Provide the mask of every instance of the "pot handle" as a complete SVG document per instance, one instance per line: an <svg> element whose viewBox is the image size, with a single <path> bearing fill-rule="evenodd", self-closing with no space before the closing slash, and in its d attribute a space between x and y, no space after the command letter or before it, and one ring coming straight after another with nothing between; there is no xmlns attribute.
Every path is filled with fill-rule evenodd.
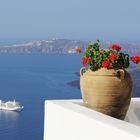
<svg viewBox="0 0 140 140"><path fill-rule="evenodd" d="M83 76L84 72L85 73L87 69L88 68L84 67L80 69L80 76Z"/></svg>
<svg viewBox="0 0 140 140"><path fill-rule="evenodd" d="M117 75L122 81L125 77L125 70L121 69L122 70L117 70Z"/></svg>

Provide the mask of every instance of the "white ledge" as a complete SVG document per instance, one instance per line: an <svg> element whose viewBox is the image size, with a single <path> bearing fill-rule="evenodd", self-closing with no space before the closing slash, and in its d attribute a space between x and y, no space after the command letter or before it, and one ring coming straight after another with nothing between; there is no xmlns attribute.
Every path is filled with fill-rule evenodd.
<svg viewBox="0 0 140 140"><path fill-rule="evenodd" d="M123 139L130 140L140 140L140 98L132 98L131 104L125 120L126 121L119 120L106 115L95 111L83 106L82 104L82 100L49 100L45 101L45 109L44 130L44 140L97 140L125 140Z"/></svg>

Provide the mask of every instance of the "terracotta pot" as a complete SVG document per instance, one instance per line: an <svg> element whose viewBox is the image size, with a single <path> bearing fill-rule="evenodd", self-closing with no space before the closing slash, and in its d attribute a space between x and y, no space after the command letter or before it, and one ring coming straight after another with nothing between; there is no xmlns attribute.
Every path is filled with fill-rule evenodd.
<svg viewBox="0 0 140 140"><path fill-rule="evenodd" d="M122 69L106 69L102 68L97 71L94 72L89 69L85 68L82 68L80 71L80 87L84 105L95 110L111 116L120 119L124 119L128 109L130 102L131 98L132 84L132 80L130 75L126 70Z"/></svg>

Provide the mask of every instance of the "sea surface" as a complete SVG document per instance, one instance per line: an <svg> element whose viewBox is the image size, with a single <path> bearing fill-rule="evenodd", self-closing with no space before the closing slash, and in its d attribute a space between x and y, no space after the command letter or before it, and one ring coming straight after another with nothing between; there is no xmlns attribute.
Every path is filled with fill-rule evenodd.
<svg viewBox="0 0 140 140"><path fill-rule="evenodd" d="M20 102L24 107L24 108L21 112L17 112L7 111L0 110L0 140L43 140L44 116L44 100L61 99L77 99L81 98L80 91L78 88L70 86L66 83L79 80L79 78L76 73L78 73L81 67L82 67L81 62L82 55L74 54L52 54L48 55L30 54L19 54L21 55L13 54L0 54L0 99L5 101L12 100L16 100ZM140 92L139 94L132 96L140 96Z"/></svg>
<svg viewBox="0 0 140 140"><path fill-rule="evenodd" d="M44 101L52 99L66 99L81 98L80 91L76 88L68 86L67 83L74 80L78 80L80 78L74 72L78 72L81 67L81 55L73 54L59 54L45 55L31 54L27 55L23 54L24 55L10 54L0 54L0 99L5 101L12 100L16 100L20 102L25 108L20 112L4 111L0 110L0 140L43 140L44 106Z"/></svg>

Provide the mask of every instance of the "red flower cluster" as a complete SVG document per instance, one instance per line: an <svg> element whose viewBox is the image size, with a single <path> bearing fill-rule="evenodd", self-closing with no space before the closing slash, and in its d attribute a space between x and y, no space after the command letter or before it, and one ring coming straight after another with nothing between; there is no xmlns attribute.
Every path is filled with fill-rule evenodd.
<svg viewBox="0 0 140 140"><path fill-rule="evenodd" d="M76 53L78 53L78 54L82 52L81 48L76 48Z"/></svg>
<svg viewBox="0 0 140 140"><path fill-rule="evenodd" d="M109 59L112 61L118 60L117 59L117 55L112 53L109 55Z"/></svg>
<svg viewBox="0 0 140 140"><path fill-rule="evenodd" d="M82 64L85 66L92 60L88 57L84 57L82 60Z"/></svg>
<svg viewBox="0 0 140 140"><path fill-rule="evenodd" d="M109 68L110 66L110 62L108 61L103 61L102 63L102 67L105 68Z"/></svg>
<svg viewBox="0 0 140 140"><path fill-rule="evenodd" d="M124 69L129 67L130 63L130 61L132 61L136 64L140 63L140 56L134 56L130 57L129 55L125 53L119 52L121 50L121 46L118 44L111 44L109 45L109 49L106 49L104 50L100 48L100 44L98 40L94 43L90 43L84 53L84 56L81 61L84 66L89 66L89 68L93 71L99 70L100 68L113 69ZM79 52L79 48L77 48L77 52Z"/></svg>
<svg viewBox="0 0 140 140"><path fill-rule="evenodd" d="M117 44L112 44L108 47L111 48L113 50L117 51L117 52L121 50L121 46Z"/></svg>
<svg viewBox="0 0 140 140"><path fill-rule="evenodd" d="M140 57L138 56L132 56L131 59L135 64L138 64L140 61Z"/></svg>

